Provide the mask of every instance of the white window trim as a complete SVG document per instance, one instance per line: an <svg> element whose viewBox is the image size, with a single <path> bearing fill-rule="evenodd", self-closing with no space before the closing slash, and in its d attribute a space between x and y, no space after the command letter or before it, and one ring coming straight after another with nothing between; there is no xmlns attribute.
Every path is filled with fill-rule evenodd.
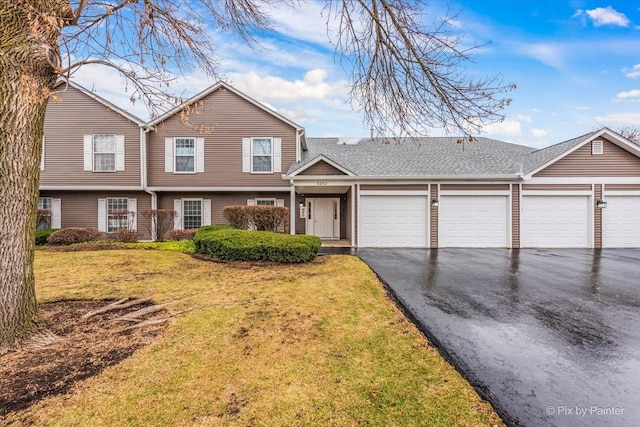
<svg viewBox="0 0 640 427"><path fill-rule="evenodd" d="M100 134L92 134L91 151L93 168L92 172L99 173L112 173L117 172L117 160L118 162L117 155L118 157L117 150L118 152L117 143L117 134L112 134L102 133ZM96 163L95 158L96 154L111 154L111 152L104 152L98 153L95 149L95 136L111 136L114 138L115 148L113 152L114 159L113 170L97 170L96 167L97 161Z"/></svg>
<svg viewBox="0 0 640 427"><path fill-rule="evenodd" d="M603 155L604 149L604 144L603 140L593 140L591 144L592 144L592 155Z"/></svg>
<svg viewBox="0 0 640 427"><path fill-rule="evenodd" d="M129 211L130 199L127 197L108 197L104 200L106 200L105 209L106 207L105 215L106 221L105 228L106 232L111 233L113 233L123 228L120 228L113 231L109 231L109 200L123 199L127 201L127 225L126 229L130 229L133 224L129 224L129 215L130 209Z"/></svg>
<svg viewBox="0 0 640 427"><path fill-rule="evenodd" d="M258 206L273 206L273 207L277 206L277 202L276 198L255 198L254 201L255 205ZM266 201L273 202L273 205L260 205L261 200L262 202Z"/></svg>
<svg viewBox="0 0 640 427"><path fill-rule="evenodd" d="M250 142L250 169L252 174L273 174L274 168L274 137L251 137ZM254 140L258 139L269 139L271 143L271 151L270 155L271 159L271 167L269 171L254 171L253 168L254 162L253 164L254 152Z"/></svg>
<svg viewBox="0 0 640 427"><path fill-rule="evenodd" d="M202 198L182 198L181 215L182 217L180 221L181 221L181 229L186 229L185 226L184 222L185 214L185 201L200 201L200 220L201 228L204 224L204 199Z"/></svg>
<svg viewBox="0 0 640 427"><path fill-rule="evenodd" d="M173 137L173 174L197 174L197 139L194 137ZM178 139L188 139L193 141L194 146L193 161L193 171L177 171L177 167L176 160L178 156L177 154L176 145ZM185 155L180 157L186 157ZM190 200L189 198L184 200Z"/></svg>

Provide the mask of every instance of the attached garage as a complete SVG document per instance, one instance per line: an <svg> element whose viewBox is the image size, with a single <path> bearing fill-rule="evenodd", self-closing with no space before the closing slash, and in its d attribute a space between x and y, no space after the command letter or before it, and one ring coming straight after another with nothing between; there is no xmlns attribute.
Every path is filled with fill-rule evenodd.
<svg viewBox="0 0 640 427"><path fill-rule="evenodd" d="M419 247L423 248L428 246L428 212L427 205L428 197L424 195L361 195L360 202L359 247Z"/></svg>
<svg viewBox="0 0 640 427"><path fill-rule="evenodd" d="M632 247L640 247L640 196L632 196L612 195L606 194L607 207L602 210L603 222L603 247L615 248Z"/></svg>
<svg viewBox="0 0 640 427"><path fill-rule="evenodd" d="M522 199L521 228L521 247L526 248L583 248L590 247L590 197L585 195L523 195Z"/></svg>
<svg viewBox="0 0 640 427"><path fill-rule="evenodd" d="M509 196L497 195L486 196L478 195L442 195L440 199L438 228L439 232L439 247L509 247Z"/></svg>

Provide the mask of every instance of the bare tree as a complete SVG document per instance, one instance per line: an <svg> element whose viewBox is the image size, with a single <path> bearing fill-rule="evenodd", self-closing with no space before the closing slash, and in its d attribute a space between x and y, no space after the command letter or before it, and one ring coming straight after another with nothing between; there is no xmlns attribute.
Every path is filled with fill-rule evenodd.
<svg viewBox="0 0 640 427"><path fill-rule="evenodd" d="M147 230L152 239L159 241L164 241L164 237L166 233L174 228L174 221L179 215L174 209L151 209L149 210L144 210L140 211L140 217L146 220Z"/></svg>
<svg viewBox="0 0 640 427"><path fill-rule="evenodd" d="M58 78L69 78L79 67L95 64L113 68L128 80L132 101L142 101L152 109L152 116L182 101L167 95L167 87L176 76L198 68L211 77L216 77L217 63L211 29L232 32L251 45L259 47L254 34L272 28L268 13L274 4L295 7L305 2L294 0L5 0L0 3L0 201L0 354L40 330L34 288L33 265L41 144L46 106ZM462 66L471 59L475 46L463 48L462 39L451 32L451 17L438 18L433 27L423 25L427 3L422 0L326 0L325 16L328 24L339 23L339 30L333 41L339 59L352 78L352 101L363 110L365 118L380 133L423 134L434 125L470 132L482 124L500 119L499 110L510 102L503 94L513 86L504 86L497 78L475 81L465 76Z"/></svg>
<svg viewBox="0 0 640 427"><path fill-rule="evenodd" d="M630 125L626 125L615 129L616 132L633 143L640 144L640 127Z"/></svg>

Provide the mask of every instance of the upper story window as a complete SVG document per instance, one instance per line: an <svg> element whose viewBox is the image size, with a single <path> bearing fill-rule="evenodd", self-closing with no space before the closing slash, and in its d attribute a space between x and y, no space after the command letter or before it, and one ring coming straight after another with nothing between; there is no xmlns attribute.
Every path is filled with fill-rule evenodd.
<svg viewBox="0 0 640 427"><path fill-rule="evenodd" d="M252 172L257 173L273 173L273 138L252 138Z"/></svg>
<svg viewBox="0 0 640 427"><path fill-rule="evenodd" d="M98 134L93 136L93 170L100 172L116 172L116 135Z"/></svg>
<svg viewBox="0 0 640 427"><path fill-rule="evenodd" d="M84 170L91 172L113 172L125 170L125 139L124 135L105 134L94 134L92 135L84 135ZM45 165L41 165L42 170Z"/></svg>
<svg viewBox="0 0 640 427"><path fill-rule="evenodd" d="M196 143L195 138L175 138L175 173L195 173L196 147Z"/></svg>

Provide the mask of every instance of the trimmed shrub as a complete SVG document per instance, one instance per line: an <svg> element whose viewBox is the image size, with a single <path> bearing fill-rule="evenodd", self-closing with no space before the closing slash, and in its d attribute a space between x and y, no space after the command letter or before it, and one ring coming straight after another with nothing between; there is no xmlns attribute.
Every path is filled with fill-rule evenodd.
<svg viewBox="0 0 640 427"><path fill-rule="evenodd" d="M68 228L57 230L50 235L47 240L48 244L60 245L71 244L91 241L96 239L100 234L99 230L92 228Z"/></svg>
<svg viewBox="0 0 640 427"><path fill-rule="evenodd" d="M236 228L245 229L251 229L259 231L269 231L283 233L288 232L289 222L289 209L285 207L265 206L226 206L223 212L225 219Z"/></svg>
<svg viewBox="0 0 640 427"><path fill-rule="evenodd" d="M270 261L286 263L301 263L310 261L316 257L321 244L319 237L304 235L288 235L270 232L233 229L212 229L208 227L201 227L194 239L196 253L207 255L215 259L233 261Z"/></svg>
<svg viewBox="0 0 640 427"><path fill-rule="evenodd" d="M43 230L36 230L35 238L35 242L36 246L41 246L47 244L47 240L50 235L56 231L56 229L45 229Z"/></svg>
<svg viewBox="0 0 640 427"><path fill-rule="evenodd" d="M196 229L174 230L170 230L164 234L163 240L169 241L192 240L198 230L197 227Z"/></svg>
<svg viewBox="0 0 640 427"><path fill-rule="evenodd" d="M138 239L138 235L137 231L133 230L125 229L117 229L113 234L113 239L119 242L136 242Z"/></svg>

